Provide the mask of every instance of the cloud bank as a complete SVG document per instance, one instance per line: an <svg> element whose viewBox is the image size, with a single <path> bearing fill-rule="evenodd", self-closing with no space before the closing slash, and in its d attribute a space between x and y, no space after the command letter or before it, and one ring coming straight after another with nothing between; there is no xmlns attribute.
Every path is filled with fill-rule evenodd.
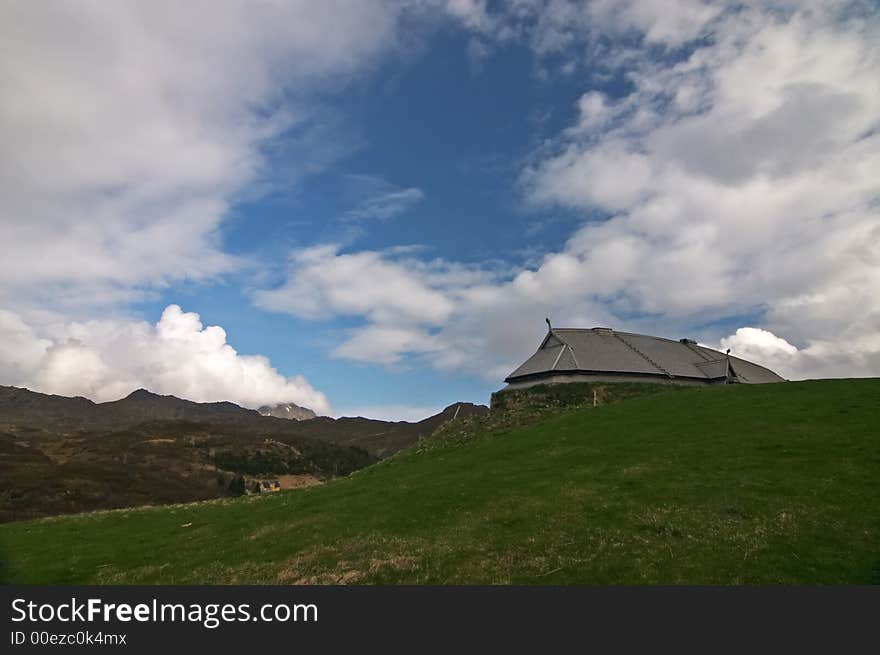
<svg viewBox="0 0 880 655"><path fill-rule="evenodd" d="M4 44L0 75L5 100L0 105L0 197L4 198L0 234L5 256L0 261L0 299L63 298L71 304L111 302L133 298L132 290L183 279L203 280L234 268L238 262L222 249L217 229L233 201L266 171L264 144L272 140L297 150L323 121L318 93L366 70L394 44L400 8L392 3L329 2L244 3L240 2L136 3L132 2L47 5L39 3L4 3L0 10L0 39ZM306 148L302 155L304 172L324 154Z"/></svg>
<svg viewBox="0 0 880 655"><path fill-rule="evenodd" d="M222 340L220 328L194 329L197 316L166 311L156 328L126 320L71 322L67 317L119 314L119 308L180 281L207 283L242 266L242 259L225 251L219 230L230 209L244 195L254 196L273 183L289 188L346 151L323 99L357 75L368 74L382 56L396 47L398 22L405 7L397 3L294 2L250 4L236 1L196 2L86 2L73 4L3 3L0 7L0 87L4 88L0 111L0 240L4 251L0 263L0 324L5 340L0 343L0 383L21 383L57 393L80 393L100 400L120 396L135 385L199 400L225 398L249 404L288 399L328 412L327 400L298 378L281 378L262 357L240 357ZM165 331L180 320L189 324L189 337L171 338ZM177 377L170 367L171 357L179 355L185 363ZM268 170L278 153L287 155L283 170ZM70 325L52 338L43 336L58 322ZM103 334L116 346L104 346L96 335ZM135 355L125 355L129 338Z"/></svg>
<svg viewBox="0 0 880 655"><path fill-rule="evenodd" d="M98 320L51 325L48 336L39 336L16 315L6 310L0 313L0 376L11 384L67 396L81 395L100 402L119 399L138 388L146 388L156 393L170 394L200 402L230 401L252 409L267 403L292 402L312 409L319 414L330 414L332 410L326 396L315 389L301 376L285 377L274 368L265 356L240 354L228 343L225 330L219 326L203 326L197 313L184 312L178 305L168 305L156 325L125 320Z"/></svg>
<svg viewBox="0 0 880 655"><path fill-rule="evenodd" d="M880 97L880 18L857 3L590 3L554 2L539 19L531 3L519 3L505 15L494 15L480 2L453 2L452 8L467 27L487 39L524 38L540 58L563 54L576 61L601 55L599 66L623 76L632 90L615 98L585 80L576 121L537 150L521 176L522 194L537 212L561 206L593 217L575 231L560 251L546 254L537 267L502 272L463 266L450 261L423 262L380 251L342 252L323 245L294 253L285 285L256 294L260 306L312 319L354 315L364 320L333 353L341 357L390 365L409 360L498 379L537 344L545 314L561 324L623 327L726 345L795 377L880 374ZM609 50L589 50L623 29L629 37ZM738 319L748 328L727 336L716 327Z"/></svg>

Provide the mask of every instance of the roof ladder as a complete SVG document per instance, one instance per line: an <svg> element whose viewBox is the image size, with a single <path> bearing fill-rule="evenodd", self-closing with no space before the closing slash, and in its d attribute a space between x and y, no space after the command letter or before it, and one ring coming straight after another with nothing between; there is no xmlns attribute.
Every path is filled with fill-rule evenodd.
<svg viewBox="0 0 880 655"><path fill-rule="evenodd" d="M663 373L670 378L676 377L636 347L621 336L617 332L613 332L613 336L648 362Z"/></svg>
<svg viewBox="0 0 880 655"><path fill-rule="evenodd" d="M554 362L550 370L555 370L560 360L566 349L570 352L571 356L576 368L579 368L579 364L576 357L574 350L569 344L561 340L563 345Z"/></svg>
<svg viewBox="0 0 880 655"><path fill-rule="evenodd" d="M562 355L564 352L567 346L567 344L563 344L557 356L554 361L553 366L552 364L551 370L555 370L560 360Z"/></svg>
<svg viewBox="0 0 880 655"><path fill-rule="evenodd" d="M715 361L690 343L681 342L689 349L693 352L701 357L705 362Z"/></svg>

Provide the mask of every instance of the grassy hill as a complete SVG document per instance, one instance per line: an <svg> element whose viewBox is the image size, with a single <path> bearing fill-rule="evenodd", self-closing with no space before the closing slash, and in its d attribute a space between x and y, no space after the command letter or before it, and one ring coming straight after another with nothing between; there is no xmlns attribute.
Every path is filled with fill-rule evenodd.
<svg viewBox="0 0 880 655"><path fill-rule="evenodd" d="M0 525L0 544L11 580L36 583L877 583L880 573L880 379L824 381L757 386L674 389L600 406L561 411L519 428L497 414L450 424L434 437L391 458L327 485L272 495L44 519Z"/></svg>

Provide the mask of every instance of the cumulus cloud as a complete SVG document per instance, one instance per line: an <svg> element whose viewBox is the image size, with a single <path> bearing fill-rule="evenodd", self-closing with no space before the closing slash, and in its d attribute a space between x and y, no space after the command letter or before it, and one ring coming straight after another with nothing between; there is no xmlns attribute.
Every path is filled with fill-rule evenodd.
<svg viewBox="0 0 880 655"><path fill-rule="evenodd" d="M558 276L552 293L531 283L532 272L522 272L511 277L510 271L467 266L438 260L425 262L393 252L371 251L344 253L336 246L318 246L293 253L287 279L280 287L256 293L255 300L260 307L309 319L327 319L335 316L364 317L364 325L346 330L346 338L332 350L333 356L392 366L409 357L439 369L480 374L492 380L507 374L510 363L532 345L542 329L545 310L557 318L576 322L605 320L609 314L599 304L574 306L566 301L576 296L579 288L569 278L560 256L545 268Z"/></svg>
<svg viewBox="0 0 880 655"><path fill-rule="evenodd" d="M81 395L100 402L119 399L139 387L200 402L229 401L251 408L268 403L292 402L312 409L320 414L332 413L326 395L314 389L302 376L286 377L278 372L264 355L241 355L228 343L225 330L219 326L203 326L198 313L184 312L178 305L169 305L155 326L146 322L114 319L68 322L48 328L49 337L41 337L19 317L9 312L0 312L0 344L9 349L16 348L17 356L3 350L0 383L27 387L42 392L70 396Z"/></svg>
<svg viewBox="0 0 880 655"><path fill-rule="evenodd" d="M783 371L790 372L799 353L796 347L769 331L752 327L738 328L735 333L721 339L719 349L725 351L729 349L734 355L766 366L784 375Z"/></svg>
<svg viewBox="0 0 880 655"><path fill-rule="evenodd" d="M0 104L0 197L0 238L5 248L0 264L0 301L12 302L42 298L74 304L123 301L136 297L137 290L183 279L206 279L237 267L237 260L222 250L217 230L233 201L265 173L267 141L295 150L305 173L327 158L327 132L316 145L310 137L325 119L316 95L366 69L396 41L396 26L402 8L397 3L352 3L331 1L245 4L237 1L172 3L91 2L51 6L39 3L4 3L0 9L0 40L4 45L0 76L5 99ZM297 171L285 170L288 185Z"/></svg>
<svg viewBox="0 0 880 655"><path fill-rule="evenodd" d="M516 271L470 271L467 279L436 278L417 260L400 261L376 251L343 253L328 249L293 256L287 284L257 296L263 306L313 318L336 315L361 316L366 320L335 353L355 359L396 363L408 353L441 368L482 372L490 377L508 371L538 339L544 313L569 324L606 325L718 341L711 325L743 316L762 331L729 336L732 344L780 367L788 377L880 374L880 155L880 19L848 2L756 3L725 7L717 3L594 3L587 7L557 1L547 12L570 17L565 30L579 30L577 43L560 31L555 44L565 52L606 32L618 35L606 14L625 18L624 27L640 36L608 61L632 84L629 94L617 98L588 86L577 105L578 119L539 150L522 175L522 191L537 211L562 205L590 216L559 251L548 253L537 266ZM489 31L480 4L460 4L478 30ZM538 20L530 33L532 39L549 26ZM435 269L456 269L454 262L434 262ZM376 289L362 280L366 275L376 275Z"/></svg>
<svg viewBox="0 0 880 655"><path fill-rule="evenodd" d="M880 278L880 217L877 210L880 174L880 84L875 74L880 62L877 19L840 17L833 5L818 4L805 11L767 12L747 9L713 23L711 43L695 48L687 59L666 65L645 60L629 74L636 88L628 97L609 102L613 115L607 128L593 129L594 101L583 103L579 123L560 137L554 151L525 173L524 182L533 202L609 211L608 221L588 224L572 237L566 249L586 279L599 279L641 311L683 315L704 312L707 318L762 310L766 327L800 343L819 340L831 341L876 332ZM609 267L599 258L610 250L622 253Z"/></svg>
<svg viewBox="0 0 880 655"><path fill-rule="evenodd" d="M769 331L757 328L745 327L720 340L720 349L730 348L733 354L762 364L791 379L809 379L827 377L875 377L880 367L880 336L876 332L862 335L852 339L832 340L813 340L800 349Z"/></svg>
<svg viewBox="0 0 880 655"><path fill-rule="evenodd" d="M5 310L0 310L0 355L0 379L5 380L7 384L19 380L25 380L37 368L47 349L52 345L52 341L38 337L32 328L16 313Z"/></svg>
<svg viewBox="0 0 880 655"><path fill-rule="evenodd" d="M197 2L88 2L72 4L4 3L0 7L0 86L4 91L0 110L0 241L3 245L0 274L0 379L58 393L81 393L97 399L119 397L138 385L198 400L225 398L246 404L290 400L329 412L327 400L300 378L283 378L262 357L238 355L226 342L221 327L196 328L196 316L168 310L156 327L129 321L65 322L64 316L108 315L120 305L151 296L176 281L208 282L244 263L224 250L219 229L231 206L245 194L251 197L281 176L287 189L347 151L334 114L323 109L323 101L355 75L368 73L381 56L396 47L398 24L405 6L396 2L363 3L298 1L252 5L236 1ZM412 189L373 208L379 214L414 199ZM68 327L50 338L47 333L59 320ZM279 157L286 161L276 170L267 170ZM172 364L177 356L183 362L176 375Z"/></svg>
<svg viewBox="0 0 880 655"><path fill-rule="evenodd" d="M442 290L450 279L462 280L466 275L465 269L440 263L427 264L411 259L395 260L380 252L364 251L352 254L340 253L337 245L321 245L293 252L290 262L290 274L286 284L276 289L260 291L255 296L256 304L267 309L287 312L306 318L325 318L336 315L351 316L364 315L378 324L436 324L445 321L453 310L452 302Z"/></svg>
<svg viewBox="0 0 880 655"><path fill-rule="evenodd" d="M495 283L502 273L495 270L435 260L426 262L414 258L409 250L341 252L337 245L324 245L301 250L292 255L286 283L276 288L256 292L255 301L260 307L309 319L327 319L336 316L363 317L365 325L344 330L345 337L332 351L331 355L356 361L389 365L397 364L409 356L415 356L427 364L449 370L460 368L470 371L480 368L486 374L486 356L474 356L487 336L497 330L506 331L510 326L498 325L501 315L487 316L487 311L505 308L505 303ZM497 374L498 369L492 368L487 374ZM482 319L487 319L485 326L477 323ZM475 310L465 317L469 307ZM491 356L492 350L487 350L484 355Z"/></svg>
<svg viewBox="0 0 880 655"><path fill-rule="evenodd" d="M406 355L430 353L443 351L444 345L426 329L388 324L371 324L351 331L352 335L331 351L333 355L355 361L390 365L398 362Z"/></svg>
<svg viewBox="0 0 880 655"><path fill-rule="evenodd" d="M258 306L315 320L343 317L355 323L332 352L341 357L396 366L410 357L444 370L477 372L497 380L541 337L543 315L571 325L604 325L719 341L711 325L738 316L761 332L733 333L731 344L774 362L789 376L879 374L880 330L880 20L856 2L592 2L519 0L496 9L480 0L437 3L478 41L482 58L497 44L517 39L531 47L540 63L559 58L574 81L585 64L626 81L626 96L612 96L598 74L584 75L576 120L537 150L521 178L521 191L536 212L560 207L583 212L586 220L557 252L549 252L534 266L506 269L419 258L416 251L347 251L330 244L294 251L284 283L253 294ZM56 329L9 309L15 305L112 303L181 279L207 280L240 264L220 246L219 228L228 208L265 173L267 144L311 143L324 117L312 97L364 71L394 44L405 3L369 4L301 2L253 5L96 3L88 5L5 4L0 9L0 82L5 90L0 110L0 219L0 282L2 379L106 399L142 386L199 399L229 398L246 404L290 400L321 410L322 397L302 380L280 376L263 357L237 355L220 328L203 328L195 315L169 309L157 325L117 320L66 322ZM391 218L422 200L419 188L387 186L356 203L349 218ZM304 145L303 171L314 171L334 148L312 161ZM177 376L166 362L186 362Z"/></svg>

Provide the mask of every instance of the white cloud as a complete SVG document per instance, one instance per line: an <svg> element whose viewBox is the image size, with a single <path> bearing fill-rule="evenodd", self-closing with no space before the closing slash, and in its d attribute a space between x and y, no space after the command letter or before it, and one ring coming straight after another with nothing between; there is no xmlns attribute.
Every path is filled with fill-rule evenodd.
<svg viewBox="0 0 880 655"><path fill-rule="evenodd" d="M370 219L387 220L406 212L422 201L425 196L421 189L414 187L399 187L390 183L379 177L368 175L348 175L345 180L347 188L347 193L355 199L355 206L343 214L343 218L351 220Z"/></svg>
<svg viewBox="0 0 880 655"><path fill-rule="evenodd" d="M510 362L521 356L539 335L545 310L563 320L605 319L608 315L599 305L566 306L567 300L576 294L577 285L568 279L563 255L547 262L546 275L555 275L555 290L550 294L546 288L535 288L527 281L532 272L523 272L510 279L509 273L436 261L428 263L386 252L364 251L351 254L340 253L336 246L319 246L294 253L286 282L278 288L257 293L254 300L262 307L310 319L325 319L337 316L355 316L367 319L363 326L347 330L347 338L333 349L332 355L358 361L394 366L408 356L443 370L482 374L491 380L507 374Z"/></svg>
<svg viewBox="0 0 880 655"><path fill-rule="evenodd" d="M515 2L502 4L499 11L482 14L479 6L471 6L471 11L449 12L457 16L464 26L482 35L488 34L501 41L514 39L528 44L537 57L540 75L547 75L549 70L568 75L578 70L606 71L640 56L639 47L644 46L666 49L674 49L709 33L711 24L724 11L725 3L708 0L519 0ZM556 66L549 61L556 58Z"/></svg>
<svg viewBox="0 0 880 655"><path fill-rule="evenodd" d="M351 219L372 218L386 220L405 212L424 198L424 193L418 188L410 187L377 195L365 200L357 207L345 213L345 217Z"/></svg>
<svg viewBox="0 0 880 655"><path fill-rule="evenodd" d="M495 21L490 15L487 9L487 0L446 0L446 10L449 14L462 22L466 28L476 31L484 31L489 30Z"/></svg>
<svg viewBox="0 0 880 655"><path fill-rule="evenodd" d="M609 220L584 226L570 240L565 250L590 291L617 294L635 310L704 323L727 316L763 311L763 326L799 345L823 342L845 354L852 343L874 348L867 336L880 330L880 216L876 199L880 196L880 101L878 20L857 15L840 18L837 3L815 3L802 11L743 9L713 21L710 41L697 47L686 60L667 63L644 59L631 64L632 95L612 103L589 100L587 109L610 107L613 114L595 127L582 103L581 119L522 178L533 202L609 212ZM853 371L865 371L860 354L847 353ZM534 284L546 289L544 266L535 272Z"/></svg>
<svg viewBox="0 0 880 655"><path fill-rule="evenodd" d="M720 348L724 350L730 347L732 354L764 365L791 379L802 379L828 377L875 377L880 367L880 334L874 333L863 335L854 339L826 340L813 341L803 348L799 349L771 332L756 328L747 327L739 329L733 334L720 340Z"/></svg>
<svg viewBox="0 0 880 655"><path fill-rule="evenodd" d="M734 334L720 340L719 349L723 351L730 349L733 355L762 364L778 372L784 369L790 369L792 360L797 357L799 351L796 347L771 332L758 328L744 327L736 330Z"/></svg>
<svg viewBox="0 0 880 655"><path fill-rule="evenodd" d="M536 209L564 205L591 217L558 252L547 253L537 266L512 271L418 259L412 251L343 252L333 245L294 252L284 284L254 294L257 305L311 319L354 317L363 319L333 351L336 356L395 365L411 356L441 369L501 377L534 346L548 314L558 323L626 325L668 333L741 314L796 348L789 374L880 374L880 320L880 32L877 15L846 2L775 3L643 2L514 2L497 14L486 2L453 0L442 7L479 41L481 58L497 43L517 39L530 44L540 64L556 56L573 77L572 61L623 75L633 90L626 98L610 98L585 77L576 120L541 149L521 178L525 194ZM264 358L235 354L220 328L204 328L189 314L174 315L156 325L122 320L67 322L58 328L31 318L34 308L118 303L180 279L207 280L240 264L221 248L218 231L227 209L265 173L267 144L296 144L304 171L314 171L334 156L315 97L364 71L396 42L402 3L300 2L254 5L101 3L53 6L21 2L0 7L0 79L5 99L0 105L0 243L0 303L17 310L0 312L2 379L109 398L135 385L206 400L225 397L245 403L291 400L320 409L307 382L278 375ZM350 217L388 218L421 200L419 188L394 187L366 198ZM748 334L735 343L768 358L767 344ZM300 397L247 397L246 380L262 393L300 393ZM189 363L178 372L167 365L171 353Z"/></svg>
<svg viewBox="0 0 880 655"><path fill-rule="evenodd" d="M407 354L435 353L443 350L443 344L427 330L414 327L402 327L385 324L370 324L364 327L351 330L351 336L332 351L333 356L363 362L390 365L398 362Z"/></svg>
<svg viewBox="0 0 880 655"><path fill-rule="evenodd" d="M322 107L331 92L345 86L353 75L368 73L380 56L396 47L398 22L405 6L395 2L363 4L332 0L250 4L236 1L200 2L82 2L74 4L4 3L0 8L0 85L4 96L0 108L0 243L4 244L0 267L0 378L60 393L80 393L99 399L118 397L137 385L198 400L225 398L248 404L290 400L329 412L327 400L301 379L280 377L263 357L238 355L221 340L221 328L194 329L194 315L167 312L156 328L132 321L65 322L64 317L112 313L117 305L148 297L176 280L208 281L243 264L223 249L219 231L229 208L244 195L252 196L277 178L288 188L305 175L316 172L347 150L336 115ZM164 333L170 324L187 323L187 338ZM59 320L68 325L50 340L46 334ZM186 363L177 374L172 366L172 352ZM286 160L278 170L266 170L278 158ZM48 306L61 315L40 316Z"/></svg>
<svg viewBox="0 0 880 655"><path fill-rule="evenodd" d="M0 357L0 379L5 380L7 384L26 379L29 373L37 368L46 351L53 343L49 340L39 338L31 327L18 314L5 310L0 310Z"/></svg>
<svg viewBox="0 0 880 655"><path fill-rule="evenodd" d="M297 151L305 173L330 152L325 133L321 144L309 144L310 136L324 119L315 94L345 83L349 75L367 70L380 54L394 46L400 6L393 3L362 4L330 1L246 4L237 1L172 3L90 2L72 4L4 3L0 11L0 40L4 45L0 76L4 99L0 106L0 198L0 240L5 245L0 267L0 301L33 303L40 299L75 304L128 300L132 290L182 279L205 279L236 267L237 260L221 250L217 230L231 203L265 171L264 145L271 140Z"/></svg>
<svg viewBox="0 0 880 655"><path fill-rule="evenodd" d="M291 276L281 288L258 292L255 296L256 303L264 308L276 311L283 311L306 318L324 318L336 315L365 315L377 323L395 323L436 324L444 321L452 312L452 303L438 287L444 278L444 272L435 272L428 266L411 261L406 262L393 261L376 252L362 252L354 254L338 254L338 246L329 245L309 248L298 251L291 256ZM411 274L415 267L419 269L415 274Z"/></svg>
<svg viewBox="0 0 880 655"><path fill-rule="evenodd" d="M408 355L441 368L500 376L527 354L541 334L541 317L549 314L559 324L624 326L662 334L717 340L721 335L705 327L694 335L692 328L740 315L759 316L759 327L797 350L787 355L780 341L762 341L746 331L731 342L775 363L789 376L880 374L880 189L880 21L875 14L849 10L845 2L749 4L722 11L717 3L596 3L588 15L624 17L623 28L640 32L642 39L603 63L625 73L634 88L627 97L612 99L587 86L578 104L579 116L573 125L540 150L522 178L524 192L537 210L558 205L608 218L584 223L559 252L548 253L537 267L508 272L469 269L462 279L440 278L416 259L399 260L377 251L345 253L329 248L294 257L286 285L258 296L261 305L306 317L363 316L366 324L353 330L335 354L355 359L395 364ZM619 35L611 20L582 21L574 4L555 2L548 7L548 16L567 17L564 30L539 55L576 49L603 30ZM701 40L675 56L657 55L655 43L673 48L700 36ZM462 270L451 262L433 262L433 270ZM485 25L478 6L469 6L477 25ZM532 38L548 26L544 18L535 24Z"/></svg>
<svg viewBox="0 0 880 655"><path fill-rule="evenodd" d="M240 354L228 343L225 330L218 326L203 327L198 314L182 311L178 305L169 305L155 325L139 321L112 319L62 323L45 328L47 334L41 337L19 317L9 312L0 312L0 343L16 349L18 357L2 351L1 383L27 387L42 392L69 396L80 395L99 401L115 400L140 387L200 402L229 401L251 408L264 404L291 402L310 408L320 414L330 414L331 408L325 395L315 389L301 376L285 377L274 368L265 356Z"/></svg>
<svg viewBox="0 0 880 655"><path fill-rule="evenodd" d="M640 33L647 43L657 43L669 46L677 46L697 38L704 34L707 24L720 13L720 3L704 0L595 0L588 5L589 17L604 34L618 35L630 30Z"/></svg>

